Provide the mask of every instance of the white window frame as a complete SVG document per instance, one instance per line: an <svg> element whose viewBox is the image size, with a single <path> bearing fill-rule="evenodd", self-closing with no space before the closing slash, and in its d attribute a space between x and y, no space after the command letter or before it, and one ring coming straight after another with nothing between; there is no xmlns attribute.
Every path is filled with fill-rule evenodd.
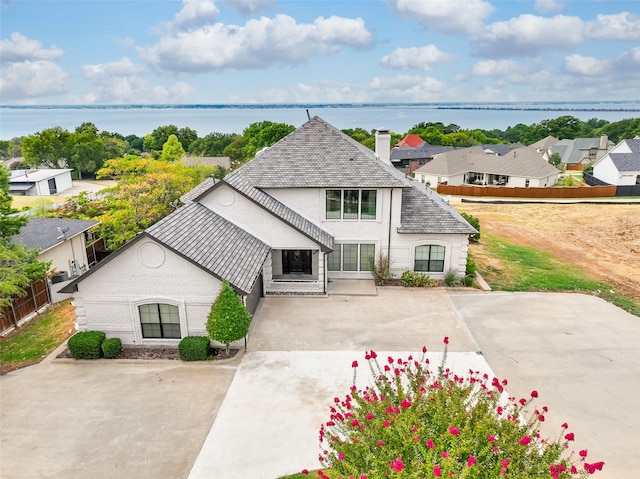
<svg viewBox="0 0 640 479"><path fill-rule="evenodd" d="M324 221L345 221L352 222L359 221L372 222L379 221L380 213L380 208L382 195L380 190L375 188L326 188L324 191L324 199L323 203L324 213ZM375 191L376 199L375 218L362 218L362 195L363 191ZM344 218L344 203L345 191L358 191L358 197L357 218ZM340 218L327 218L327 197L328 191L340 191Z"/></svg>

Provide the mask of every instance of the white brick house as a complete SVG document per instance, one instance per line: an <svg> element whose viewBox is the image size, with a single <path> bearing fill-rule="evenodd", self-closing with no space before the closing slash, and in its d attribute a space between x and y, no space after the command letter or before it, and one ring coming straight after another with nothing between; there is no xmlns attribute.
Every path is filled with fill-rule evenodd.
<svg viewBox="0 0 640 479"><path fill-rule="evenodd" d="M623 140L619 143L593 165L593 176L607 183L620 186L635 185L640 185L640 137Z"/></svg>
<svg viewBox="0 0 640 479"><path fill-rule="evenodd" d="M185 205L141 234L81 278L67 286L66 290L75 294L79 328L105 331L109 336L119 336L125 344L175 344L181 337L205 333L206 318L223 280L228 280L252 313L263 295L283 293L325 294L331 278L357 279L370 278L369 260L381 253L389 258L391 271L396 277L406 270L425 271L431 278L442 278L447 270L453 270L461 277L465 273L469 234L476 232L460 215L436 194L396 170L389 161L390 137L388 132L378 132L374 153L324 121L315 117L221 181L207 180L182 198Z"/></svg>

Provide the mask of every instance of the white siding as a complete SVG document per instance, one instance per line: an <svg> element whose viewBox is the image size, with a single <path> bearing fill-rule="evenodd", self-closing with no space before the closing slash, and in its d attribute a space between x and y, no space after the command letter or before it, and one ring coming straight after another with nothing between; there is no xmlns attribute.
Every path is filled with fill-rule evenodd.
<svg viewBox="0 0 640 479"><path fill-rule="evenodd" d="M220 281L180 256L148 239L142 239L104 265L94 274L87 276L78 286L79 291L74 294L78 326L82 330L95 330L104 331L108 337L120 337L124 344L177 345L179 340L163 339L142 339L137 305L148 303L168 303L179 307L182 337L189 335L206 335L206 321L211 307L221 288ZM149 260L153 257L153 265ZM146 266L143 261L152 266Z"/></svg>
<svg viewBox="0 0 640 479"><path fill-rule="evenodd" d="M71 261L75 260L76 264L79 269L78 272L82 272L88 270L88 262L87 258L84 238L84 234L79 234L50 249L43 252L37 258L42 261L52 261L51 269L60 272L67 272L70 278L74 273L71 268Z"/></svg>

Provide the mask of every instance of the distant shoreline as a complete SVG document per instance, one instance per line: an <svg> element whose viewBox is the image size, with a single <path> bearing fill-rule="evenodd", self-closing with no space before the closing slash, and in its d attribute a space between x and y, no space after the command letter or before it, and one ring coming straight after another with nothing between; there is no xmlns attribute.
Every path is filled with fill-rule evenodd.
<svg viewBox="0 0 640 479"><path fill-rule="evenodd" d="M297 104L286 103L280 104L174 104L138 104L80 105L0 105L0 109L4 108L18 110L119 110L174 109L178 110L189 109L199 110L244 109L325 109L352 109L359 108L410 109L414 108L440 110L529 111L558 111L629 112L640 112L640 99L639 101L565 102L466 102L444 103L437 102L429 103L319 103Z"/></svg>

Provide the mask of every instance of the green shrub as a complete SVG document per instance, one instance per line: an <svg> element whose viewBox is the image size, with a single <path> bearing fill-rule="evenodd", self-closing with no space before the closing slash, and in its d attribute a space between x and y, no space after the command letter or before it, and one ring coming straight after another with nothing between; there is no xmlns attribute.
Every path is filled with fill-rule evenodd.
<svg viewBox="0 0 640 479"><path fill-rule="evenodd" d="M104 357L108 359L112 359L118 357L122 350L122 344L120 338L108 338L110 339L105 339L102 343L101 347Z"/></svg>
<svg viewBox="0 0 640 479"><path fill-rule="evenodd" d="M469 235L469 242L474 243L478 243L481 237L480 232L480 222L479 218L467 213L461 212L461 216L473 227L479 232Z"/></svg>
<svg viewBox="0 0 640 479"><path fill-rule="evenodd" d="M477 270L477 265L468 253L466 261L466 267L465 276L463 280L463 284L468 287L472 286L475 279L475 274Z"/></svg>
<svg viewBox="0 0 640 479"><path fill-rule="evenodd" d="M431 280L427 274L408 270L403 272L401 278L401 284L406 287L431 287L437 285L437 281Z"/></svg>
<svg viewBox="0 0 640 479"><path fill-rule="evenodd" d="M229 355L229 346L231 342L241 339L247 335L249 328L251 316L238 296L233 290L228 282L224 281L220 293L213 304L207 321L206 328L210 338L226 345L226 354Z"/></svg>
<svg viewBox="0 0 640 479"><path fill-rule="evenodd" d="M74 359L97 359L101 357L102 353L101 345L105 338L105 333L100 331L87 331L85 332L78 332L68 340L68 346L71 354Z"/></svg>
<svg viewBox="0 0 640 479"><path fill-rule="evenodd" d="M187 336L180 341L178 347L179 358L184 361L199 361L206 360L209 353L210 345L209 337L203 336Z"/></svg>
<svg viewBox="0 0 640 479"><path fill-rule="evenodd" d="M461 283L460 282L457 277L457 271L453 269L449 268L445 273L444 277L444 281L445 285L450 287L457 286Z"/></svg>

